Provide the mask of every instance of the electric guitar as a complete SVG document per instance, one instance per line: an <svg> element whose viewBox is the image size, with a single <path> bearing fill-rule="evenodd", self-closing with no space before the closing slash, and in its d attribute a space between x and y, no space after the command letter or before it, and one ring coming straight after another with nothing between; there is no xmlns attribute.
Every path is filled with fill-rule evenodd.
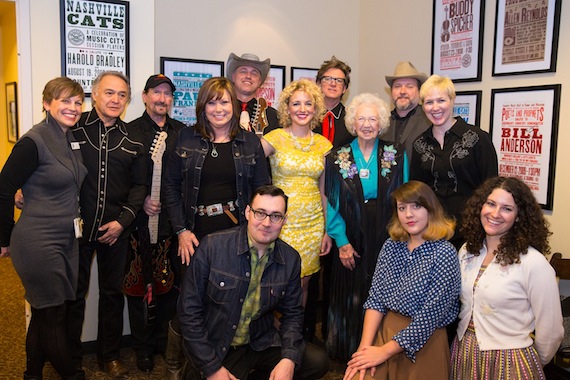
<svg viewBox="0 0 570 380"><path fill-rule="evenodd" d="M262 135L264 130L268 125L267 117L266 114L266 110L268 107L266 100L261 97L257 99L257 103L255 106L253 115L252 120L250 124L250 130L254 131L258 135Z"/></svg>
<svg viewBox="0 0 570 380"><path fill-rule="evenodd" d="M151 158L154 164L153 168L151 190L150 196L152 201L160 201L161 184L162 162L163 155L166 149L166 139L168 135L165 131L161 131L154 139L151 149ZM159 214L155 215L149 216L148 225L150 236L150 243L155 245L158 241L158 236Z"/></svg>

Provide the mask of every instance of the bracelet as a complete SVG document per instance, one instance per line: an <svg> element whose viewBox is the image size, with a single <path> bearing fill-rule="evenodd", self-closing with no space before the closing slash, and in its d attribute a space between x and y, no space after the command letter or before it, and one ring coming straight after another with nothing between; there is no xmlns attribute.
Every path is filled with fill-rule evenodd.
<svg viewBox="0 0 570 380"><path fill-rule="evenodd" d="M181 229L175 233L177 234L175 235L178 235L182 233L183 232L187 231L187 228L183 228Z"/></svg>

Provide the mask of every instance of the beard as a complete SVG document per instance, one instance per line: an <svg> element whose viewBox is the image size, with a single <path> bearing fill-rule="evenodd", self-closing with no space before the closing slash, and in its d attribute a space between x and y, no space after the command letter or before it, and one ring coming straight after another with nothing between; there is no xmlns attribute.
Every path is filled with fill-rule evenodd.
<svg viewBox="0 0 570 380"><path fill-rule="evenodd" d="M408 98L398 98L395 103L395 106L398 111L409 111L415 107L415 104Z"/></svg>

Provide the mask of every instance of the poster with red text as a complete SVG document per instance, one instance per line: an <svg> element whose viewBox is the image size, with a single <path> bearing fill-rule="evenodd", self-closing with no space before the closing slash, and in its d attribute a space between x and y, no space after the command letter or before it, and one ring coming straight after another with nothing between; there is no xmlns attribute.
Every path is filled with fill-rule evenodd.
<svg viewBox="0 0 570 380"><path fill-rule="evenodd" d="M499 175L517 177L526 183L531 189L542 206L547 209L552 209L553 192L559 108L560 85L492 90L492 112L491 135L497 152L499 165Z"/></svg>

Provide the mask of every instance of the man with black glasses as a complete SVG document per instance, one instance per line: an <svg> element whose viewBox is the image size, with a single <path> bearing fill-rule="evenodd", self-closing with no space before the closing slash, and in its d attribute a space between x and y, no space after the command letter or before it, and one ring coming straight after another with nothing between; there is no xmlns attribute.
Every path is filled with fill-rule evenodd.
<svg viewBox="0 0 570 380"><path fill-rule="evenodd" d="M300 282L300 256L294 249L278 238L281 229L286 220L287 197L281 189L268 184L254 191L250 204L245 211L247 224L206 236L201 242L192 258L184 280L179 308L179 314L184 342L194 367L193 378L224 379L270 378L269 373L280 379L319 379L327 373L330 363L325 351L303 341L302 330L303 319L302 292ZM279 328L274 327L277 311Z"/></svg>

